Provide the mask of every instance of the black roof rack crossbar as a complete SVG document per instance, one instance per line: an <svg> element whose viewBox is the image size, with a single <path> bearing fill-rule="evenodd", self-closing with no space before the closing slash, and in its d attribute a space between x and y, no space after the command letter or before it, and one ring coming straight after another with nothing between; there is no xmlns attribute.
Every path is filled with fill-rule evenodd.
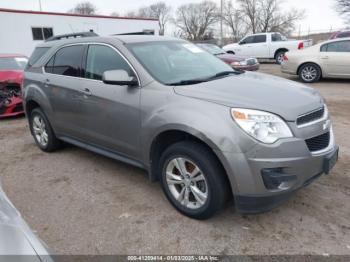
<svg viewBox="0 0 350 262"><path fill-rule="evenodd" d="M99 35L94 32L91 31L87 32L81 32L69 34L65 34L53 36L47 39L46 38L46 42L58 40L71 38L84 37L92 37L97 36Z"/></svg>

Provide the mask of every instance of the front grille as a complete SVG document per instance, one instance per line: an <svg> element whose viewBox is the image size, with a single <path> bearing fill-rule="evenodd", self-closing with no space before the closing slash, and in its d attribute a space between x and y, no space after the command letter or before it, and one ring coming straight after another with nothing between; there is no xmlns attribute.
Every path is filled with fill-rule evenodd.
<svg viewBox="0 0 350 262"><path fill-rule="evenodd" d="M325 108L323 107L319 109L301 116L297 118L297 122L296 122L298 126L301 125L309 123L322 118L325 112Z"/></svg>
<svg viewBox="0 0 350 262"><path fill-rule="evenodd" d="M311 152L322 150L328 147L330 142L330 132L327 132L327 133L305 140L306 143L308 148Z"/></svg>

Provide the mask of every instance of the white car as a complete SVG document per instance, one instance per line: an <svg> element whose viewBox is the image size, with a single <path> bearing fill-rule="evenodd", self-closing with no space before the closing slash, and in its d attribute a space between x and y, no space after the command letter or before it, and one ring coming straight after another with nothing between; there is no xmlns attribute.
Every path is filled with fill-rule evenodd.
<svg viewBox="0 0 350 262"><path fill-rule="evenodd" d="M241 56L249 56L258 58L263 59L275 59L278 64L281 64L283 57L286 52L301 49L308 47L312 45L312 40L289 40L284 36L276 32L266 33L255 34L247 36L237 43L227 45L222 48L227 52Z"/></svg>
<svg viewBox="0 0 350 262"><path fill-rule="evenodd" d="M282 72L295 75L298 75L301 81L309 83L315 82L322 78L346 78L350 79L350 38L340 38L338 39L330 40L316 45L304 50L286 53L281 67Z"/></svg>

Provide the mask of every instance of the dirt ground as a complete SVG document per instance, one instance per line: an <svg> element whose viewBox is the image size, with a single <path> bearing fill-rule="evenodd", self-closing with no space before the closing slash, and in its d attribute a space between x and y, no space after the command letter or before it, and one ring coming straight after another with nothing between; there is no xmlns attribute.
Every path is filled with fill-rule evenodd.
<svg viewBox="0 0 350 262"><path fill-rule="evenodd" d="M268 213L259 215L243 216L235 213L234 207L230 207L210 220L204 221L192 220L179 214L167 201L162 192L159 184L149 182L144 171L90 152L71 146L56 153L48 154L41 152L36 146L29 132L25 118L19 118L0 121L0 177L5 191L31 227L49 247L59 254L249 254L253 255L274 254L350 254L350 85L350 81L325 80L312 86L320 90L327 101L332 116L337 142L341 148L340 160L331 175L322 177L311 185L299 191L284 205ZM279 69L277 65L263 63L261 71L279 75Z"/></svg>

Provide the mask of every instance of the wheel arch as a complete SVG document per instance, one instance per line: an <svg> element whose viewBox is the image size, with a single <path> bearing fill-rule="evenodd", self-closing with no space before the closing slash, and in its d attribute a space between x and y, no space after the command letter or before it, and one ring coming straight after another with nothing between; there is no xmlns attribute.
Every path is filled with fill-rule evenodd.
<svg viewBox="0 0 350 262"><path fill-rule="evenodd" d="M282 51L287 52L290 50L286 48L280 48L276 50L274 54L274 58L276 59L278 53Z"/></svg>
<svg viewBox="0 0 350 262"><path fill-rule="evenodd" d="M200 144L206 147L211 152L222 168L225 173L225 176L228 181L232 195L233 195L232 184L231 177L229 176L225 167L224 161L222 161L223 157L220 153L221 152L216 146L213 142L208 139L204 138L198 133L193 133L193 130L173 129L167 129L169 130L164 130L156 135L152 141L149 152L149 176L152 181L158 181L160 177L159 168L159 161L162 153L171 145L181 141L192 141Z"/></svg>

